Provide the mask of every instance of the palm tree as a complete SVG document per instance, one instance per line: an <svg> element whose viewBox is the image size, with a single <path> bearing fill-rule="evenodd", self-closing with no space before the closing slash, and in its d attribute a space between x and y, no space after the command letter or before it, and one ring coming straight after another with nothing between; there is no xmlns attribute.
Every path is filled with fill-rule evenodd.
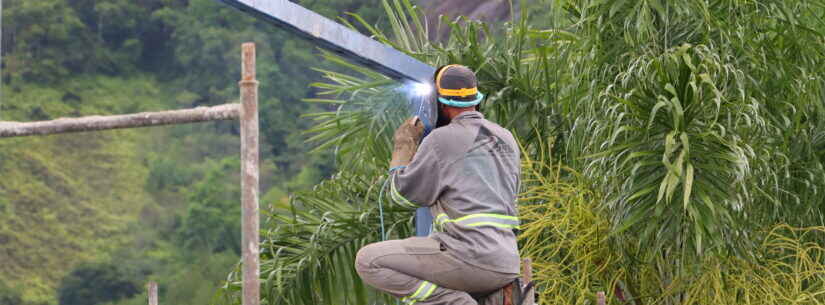
<svg viewBox="0 0 825 305"><path fill-rule="evenodd" d="M825 224L825 9L821 1L718 0L688 1L647 0L643 1L544 0L540 17L525 11L521 20L498 28L465 20L441 21L452 29L448 42L430 43L418 10L406 0L383 1L392 27L391 36L359 19L375 38L433 65L456 62L475 68L487 99L481 107L488 117L513 130L523 144L525 185L521 203L526 225L521 237L523 254L535 258L543 299L561 303L588 303L595 289L606 290L613 302L684 304L752 300L767 302L793 297L800 303L825 303L825 268L825 228L796 229ZM315 84L332 98L314 101L338 104L336 111L311 115L318 123L310 140L319 143L319 149L335 149L342 171L310 191L293 195L291 211L271 211L263 237L262 271L265 304L371 304L390 300L362 285L352 266L355 252L364 244L385 238L409 237L412 213L392 204L382 192L392 130L405 115L404 96L388 78L346 62L326 52L324 58L351 72L322 71L328 82ZM237 274L232 274L226 288L230 302L236 289ZM530 23L537 20L549 28L535 30Z"/></svg>

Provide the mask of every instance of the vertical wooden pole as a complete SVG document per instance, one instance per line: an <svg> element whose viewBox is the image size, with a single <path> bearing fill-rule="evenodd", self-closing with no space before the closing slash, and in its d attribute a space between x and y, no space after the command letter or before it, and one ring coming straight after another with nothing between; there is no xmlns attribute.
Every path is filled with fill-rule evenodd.
<svg viewBox="0 0 825 305"><path fill-rule="evenodd" d="M532 262L530 258L524 258L522 261L522 281L523 285L529 284L532 280ZM524 297L525 300L524 305L531 305L535 304L535 286L528 291Z"/></svg>
<svg viewBox="0 0 825 305"><path fill-rule="evenodd" d="M242 222L243 298L242 305L258 305L260 301L259 238L259 137L258 110L258 83L256 79L255 47L254 43L243 43L242 48L242 78L240 82L241 105L240 118L241 152Z"/></svg>
<svg viewBox="0 0 825 305"><path fill-rule="evenodd" d="M2 49L2 0L0 0L0 120L2 119L3 93L2 95L3 91L2 63L3 56Z"/></svg>
<svg viewBox="0 0 825 305"><path fill-rule="evenodd" d="M597 292L597 305L606 305L606 296L604 291L601 291Z"/></svg>
<svg viewBox="0 0 825 305"><path fill-rule="evenodd" d="M158 305L158 296L157 294L158 286L156 282L150 282L147 284L148 296L148 304L151 305Z"/></svg>

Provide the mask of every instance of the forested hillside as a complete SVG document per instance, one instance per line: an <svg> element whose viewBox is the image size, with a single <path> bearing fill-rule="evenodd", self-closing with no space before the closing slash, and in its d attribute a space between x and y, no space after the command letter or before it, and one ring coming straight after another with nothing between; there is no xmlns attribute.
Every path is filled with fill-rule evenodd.
<svg viewBox="0 0 825 305"><path fill-rule="evenodd" d="M0 304L68 304L145 303L141 297L144 282L153 279L161 283L161 297L167 304L207 304L239 254L238 131L234 121L183 126L0 140ZM284 203L289 192L309 187L333 171L334 163L329 155L308 153L309 147L300 131L311 125L300 114L322 110L320 106L299 101L315 94L308 85L320 77L308 67L319 67L315 47L212 0L3 0L2 55L2 95L0 101L0 120L28 121L87 115L132 113L138 111L177 109L224 103L237 99L241 42L254 41L258 46L258 77L261 83L262 181L262 207ZM332 18L346 11L358 13L371 23L381 23L382 10L368 1L315 0L301 3Z"/></svg>

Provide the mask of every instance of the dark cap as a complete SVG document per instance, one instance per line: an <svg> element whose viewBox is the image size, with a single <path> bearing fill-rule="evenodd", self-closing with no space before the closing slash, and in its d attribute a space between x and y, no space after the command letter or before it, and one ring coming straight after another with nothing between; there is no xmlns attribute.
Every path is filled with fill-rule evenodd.
<svg viewBox="0 0 825 305"><path fill-rule="evenodd" d="M439 95L453 100L466 101L475 100L477 97L477 81L475 73L465 66L459 65L447 65L438 69L435 76L435 80Z"/></svg>

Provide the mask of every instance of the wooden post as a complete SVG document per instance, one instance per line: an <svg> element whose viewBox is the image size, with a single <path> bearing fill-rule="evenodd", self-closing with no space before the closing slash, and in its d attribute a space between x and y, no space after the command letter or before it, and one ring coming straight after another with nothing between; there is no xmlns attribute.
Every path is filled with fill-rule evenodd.
<svg viewBox="0 0 825 305"><path fill-rule="evenodd" d="M93 116L74 118L60 118L55 120L34 122L18 122L0 121L0 138L9 137L17 137L66 133L142 127L221 120L232 120L238 117L239 108L237 104L226 104L210 107L199 107L190 109L154 112L147 112L123 115L99 116Z"/></svg>
<svg viewBox="0 0 825 305"><path fill-rule="evenodd" d="M157 294L158 286L156 282L150 282L147 284L148 296L148 304L151 305L158 305L158 296Z"/></svg>
<svg viewBox="0 0 825 305"><path fill-rule="evenodd" d="M242 305L258 305L260 301L259 238L259 174L258 169L259 159L258 92L258 83L255 77L255 43L243 43L242 48L242 78L240 82L241 107L240 116L241 151L242 223L243 298Z"/></svg>
<svg viewBox="0 0 825 305"><path fill-rule="evenodd" d="M529 284L532 280L532 273L531 258L524 258L522 262L522 283L525 285ZM526 301L522 304L527 305L531 305L535 304L535 285L528 291L527 291L524 297Z"/></svg>
<svg viewBox="0 0 825 305"><path fill-rule="evenodd" d="M2 62L3 57L2 46L2 0L0 0L0 119L2 119L3 95L3 87L2 66L3 60Z"/></svg>
<svg viewBox="0 0 825 305"><path fill-rule="evenodd" d="M605 293L604 291L600 291L596 293L597 297L597 305L605 305L606 303L606 298Z"/></svg>

